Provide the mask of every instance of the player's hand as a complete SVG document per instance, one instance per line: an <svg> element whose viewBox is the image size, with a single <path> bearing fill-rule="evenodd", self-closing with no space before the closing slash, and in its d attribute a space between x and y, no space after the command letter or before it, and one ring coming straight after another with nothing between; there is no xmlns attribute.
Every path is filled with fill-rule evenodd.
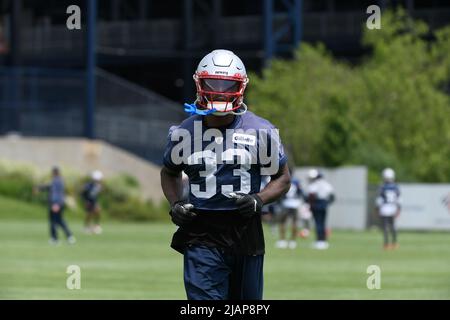
<svg viewBox="0 0 450 320"><path fill-rule="evenodd" d="M229 196L236 199L236 205L238 206L238 210L241 215L246 218L249 218L256 214L260 214L264 204L260 197L256 194L231 193Z"/></svg>
<svg viewBox="0 0 450 320"><path fill-rule="evenodd" d="M193 205L187 203L183 201L178 201L173 204L173 205L170 211L171 218L173 223L179 226L184 226L188 224L194 219L196 215L196 213L189 211L193 209Z"/></svg>

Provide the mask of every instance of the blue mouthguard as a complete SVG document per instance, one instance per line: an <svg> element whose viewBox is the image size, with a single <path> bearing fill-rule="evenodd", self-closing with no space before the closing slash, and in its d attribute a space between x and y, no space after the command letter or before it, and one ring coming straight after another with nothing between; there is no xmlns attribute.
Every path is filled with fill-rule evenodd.
<svg viewBox="0 0 450 320"><path fill-rule="evenodd" d="M195 103L190 104L186 103L184 105L184 111L190 114L191 115L197 114L200 115L208 115L216 111L216 109L204 110L199 110L196 105Z"/></svg>

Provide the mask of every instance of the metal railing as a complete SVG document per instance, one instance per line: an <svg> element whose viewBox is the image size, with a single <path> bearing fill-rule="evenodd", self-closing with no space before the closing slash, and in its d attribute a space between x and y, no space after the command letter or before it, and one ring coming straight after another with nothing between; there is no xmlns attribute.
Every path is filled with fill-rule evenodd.
<svg viewBox="0 0 450 320"><path fill-rule="evenodd" d="M153 52L172 52L182 47L182 25L179 19L153 19L155 20L98 22L97 52L112 55L138 54L142 52L149 54ZM59 54L63 52L82 56L84 47L84 30L70 31L64 26L40 25L26 28L22 31L22 52L26 55L36 55ZM303 35L304 39L331 41L336 37L342 38L359 36L368 15L362 11L349 11L347 12L308 12L303 15ZM219 24L221 40L226 44L262 47L263 37L261 16L242 16L238 17L222 17ZM420 9L413 12L414 17L422 19L432 27L444 26L450 22L450 8L441 8L439 9ZM196 20L193 27L195 36L191 48L201 48L207 46L210 34L204 21ZM275 23L282 23L287 19L286 15L278 14L275 19ZM242 32L242 30L251 30L251 32Z"/></svg>
<svg viewBox="0 0 450 320"><path fill-rule="evenodd" d="M85 72L70 70L59 70L28 68L0 68L0 135L12 131L16 131L25 136L83 136L85 116ZM97 70L96 74L97 86L97 106L95 114L95 121L96 137L130 150L148 159L156 162L160 161L161 156L166 140L169 127L185 118L182 106L149 90L102 70Z"/></svg>

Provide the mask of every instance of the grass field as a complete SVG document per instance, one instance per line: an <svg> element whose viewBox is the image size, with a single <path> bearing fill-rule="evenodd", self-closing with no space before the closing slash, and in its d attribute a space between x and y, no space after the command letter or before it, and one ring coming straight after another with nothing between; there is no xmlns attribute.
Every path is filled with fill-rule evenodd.
<svg viewBox="0 0 450 320"><path fill-rule="evenodd" d="M82 234L82 223L80 218L69 218L70 225L79 241L73 247L64 243L58 246L49 246L48 241L46 214L43 208L17 202L0 197L0 299L185 299L182 277L182 256L169 248L170 239L175 227L169 224L137 224L108 221L104 223L104 234L97 236ZM331 248L326 251L317 251L310 249L311 240L303 240L295 250L274 249L275 236L266 228L267 253L265 259L265 299L450 299L450 233L400 233L401 248L397 251L381 251L381 234L376 230L361 233L336 231L331 235ZM66 268L70 265L78 265L81 269L81 290L68 290L66 286ZM381 269L381 290L369 290L366 286L367 276L366 270L369 265L378 265Z"/></svg>

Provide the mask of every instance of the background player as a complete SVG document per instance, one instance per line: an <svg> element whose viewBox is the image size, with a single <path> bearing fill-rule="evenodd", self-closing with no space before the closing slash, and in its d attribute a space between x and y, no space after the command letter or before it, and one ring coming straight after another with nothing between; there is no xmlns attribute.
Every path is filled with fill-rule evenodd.
<svg viewBox="0 0 450 320"><path fill-rule="evenodd" d="M91 173L91 181L86 183L81 194L84 202L84 206L86 211L85 224L85 232L90 233L99 234L103 231L100 225L100 212L101 210L98 201L99 196L102 190L102 185L103 173L98 170Z"/></svg>
<svg viewBox="0 0 450 320"><path fill-rule="evenodd" d="M308 174L309 182L310 180L307 191L308 196L307 197L313 216L315 222L316 232L316 238L317 240L314 246L315 248L320 250L324 249L328 249L329 245L327 241L326 226L327 209L330 204L334 202L335 197L333 188L330 183L325 180L322 173L315 169L311 169Z"/></svg>
<svg viewBox="0 0 450 320"><path fill-rule="evenodd" d="M298 223L298 227L300 230L298 233L299 237L303 238L304 239L308 238L310 234L311 224L312 214L310 209L310 205L303 199L301 199L301 204L299 208Z"/></svg>
<svg viewBox="0 0 450 320"><path fill-rule="evenodd" d="M247 130L272 132L273 125L248 111L242 97L248 80L244 64L233 52L226 50L214 50L201 60L194 75L197 91L197 101L184 107L193 115L171 130L164 158L164 166L161 172L161 182L164 193L171 206L170 214L174 223L179 226L173 237L171 247L184 255L184 282L188 299L262 299L263 281L264 238L261 221L261 207L279 198L288 190L290 177L285 154L277 136L270 135L271 146L276 147L275 160L269 163L253 162L251 150L258 152L266 143L259 134L254 135L241 132ZM187 174L190 186L189 204L182 200L182 170ZM261 190L261 177L267 175L266 168L273 165L277 168L270 175L271 181ZM179 155L179 146L186 142L188 147L183 161L175 163L173 155ZM179 136L183 136L180 143L176 143ZM210 134L208 140L202 135ZM213 143L214 148L205 149ZM195 148L200 143L201 151Z"/></svg>
<svg viewBox="0 0 450 320"><path fill-rule="evenodd" d="M61 227L66 236L67 240L69 244L74 244L76 240L69 228L63 217L63 213L65 208L65 188L63 179L60 174L60 169L57 167L53 167L52 172L52 180L50 184L46 185L40 185L35 188L35 192L42 191L48 192L49 217L50 233L50 237L49 244L58 244L58 237L57 228Z"/></svg>
<svg viewBox="0 0 450 320"><path fill-rule="evenodd" d="M290 188L288 192L285 195L281 203L282 205L282 213L280 218L279 229L280 238L275 245L279 248L286 248L295 249L297 245L296 241L297 233L297 222L298 212L301 205L301 199L303 196L299 180L295 178L292 178ZM289 241L286 240L286 229L288 220L291 220L291 237Z"/></svg>
<svg viewBox="0 0 450 320"><path fill-rule="evenodd" d="M385 168L382 173L383 183L379 190L378 196L376 199L376 209L381 219L384 238L384 250L396 249L398 248L397 237L397 233L395 227L395 220L400 214L401 209L400 194L399 186L395 182L395 171L390 168Z"/></svg>

